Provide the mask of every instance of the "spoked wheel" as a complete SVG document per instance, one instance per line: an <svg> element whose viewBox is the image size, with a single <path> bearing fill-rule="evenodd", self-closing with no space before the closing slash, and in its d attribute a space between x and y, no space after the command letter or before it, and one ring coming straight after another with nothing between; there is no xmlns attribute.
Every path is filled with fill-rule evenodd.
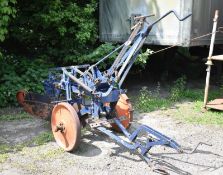
<svg viewBox="0 0 223 175"><path fill-rule="evenodd" d="M121 94L117 103L115 107L116 115L117 118L120 118L122 125L126 128L127 128L131 125L130 121L131 123L133 119L133 111L132 106L129 100L129 99L126 94ZM119 127L115 124L113 124L115 123L111 124L113 129L114 129L114 130L119 132L120 131ZM125 117L123 120L123 116Z"/></svg>
<svg viewBox="0 0 223 175"><path fill-rule="evenodd" d="M64 149L66 151L71 151L77 148L80 142L81 134L81 127L77 112L75 110L69 103L66 103L62 102L64 103L59 103L59 104L55 106L52 112L51 123L52 131L55 139L58 145Z"/></svg>

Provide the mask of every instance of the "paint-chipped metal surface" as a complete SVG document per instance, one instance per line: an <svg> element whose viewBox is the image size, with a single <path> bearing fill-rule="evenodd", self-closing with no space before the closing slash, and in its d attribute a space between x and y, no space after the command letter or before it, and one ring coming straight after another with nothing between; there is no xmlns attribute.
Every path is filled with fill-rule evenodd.
<svg viewBox="0 0 223 175"><path fill-rule="evenodd" d="M151 33L146 42L147 44L162 45L171 45L176 44L180 46L184 46L186 47L191 46L210 45L210 37L199 39L195 41L191 40L192 38L211 32L213 22L214 12L218 8L220 11L219 26L223 26L223 10L221 10L223 6L223 0L170 0L166 1L162 0L100 0L100 41L118 42L122 42L126 40L130 33L131 20L130 19L131 16L136 14L147 15L153 13L157 15L153 18L149 18L148 21L158 18L166 12L174 8L182 17L192 12L193 14L192 18L188 19L183 22L180 22L172 15L168 17L157 25L153 29ZM223 35L217 35L216 43L223 44Z"/></svg>
<svg viewBox="0 0 223 175"><path fill-rule="evenodd" d="M25 94L24 95L24 100L22 104L20 104L24 109L25 111L33 116L43 119L49 120L51 116L51 112L53 108L56 105L50 103L51 101L49 97L45 95L41 95L36 93L32 93L30 92Z"/></svg>

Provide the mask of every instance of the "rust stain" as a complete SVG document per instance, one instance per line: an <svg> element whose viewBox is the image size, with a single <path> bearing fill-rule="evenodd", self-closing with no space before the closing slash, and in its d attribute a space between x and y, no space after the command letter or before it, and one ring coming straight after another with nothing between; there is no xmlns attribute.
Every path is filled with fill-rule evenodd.
<svg viewBox="0 0 223 175"><path fill-rule="evenodd" d="M50 98L46 95L41 95L36 93L26 92L22 90L20 90L17 94L17 100L19 104L23 107L24 111L25 111L33 116L43 119L49 120L51 118L51 114L52 110L55 105L56 104L51 104L51 102Z"/></svg>

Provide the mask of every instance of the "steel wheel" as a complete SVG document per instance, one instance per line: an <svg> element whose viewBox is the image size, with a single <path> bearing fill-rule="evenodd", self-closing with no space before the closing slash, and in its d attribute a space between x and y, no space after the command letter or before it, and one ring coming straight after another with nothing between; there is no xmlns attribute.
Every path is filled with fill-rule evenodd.
<svg viewBox="0 0 223 175"><path fill-rule="evenodd" d="M121 94L117 103L115 107L116 113L116 117L119 118L124 116L125 117L127 118L123 120L121 122L124 127L127 128L130 126L133 119L133 111L132 106L129 100L129 99L126 94ZM120 131L119 127L115 124L111 124L113 129L116 131Z"/></svg>
<svg viewBox="0 0 223 175"><path fill-rule="evenodd" d="M59 103L59 104L55 106L52 112L51 123L52 131L55 139L58 145L67 151L71 151L77 148L80 142L81 134L81 127L80 123L79 118L76 111L75 110L69 103L66 103L62 102L64 103Z"/></svg>

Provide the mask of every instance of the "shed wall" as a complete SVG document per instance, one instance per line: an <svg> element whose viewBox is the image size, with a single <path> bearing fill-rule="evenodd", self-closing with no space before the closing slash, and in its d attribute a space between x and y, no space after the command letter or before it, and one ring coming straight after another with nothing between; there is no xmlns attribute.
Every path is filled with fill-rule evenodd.
<svg viewBox="0 0 223 175"><path fill-rule="evenodd" d="M191 41L191 39L197 36L210 32L212 27L212 21L215 9L218 9L219 7L223 7L223 0L170 0L166 1L160 0L100 0L100 41L118 42L122 42L126 40L130 33L131 22L129 20L132 14L136 14L147 15L152 13L156 13L156 17L147 19L148 21L152 21L157 18L158 18L164 14L168 11L172 9L176 10L182 17L192 12L194 16L182 22L180 22L176 19L174 15L170 15L153 28L149 36L146 41L147 44L162 45L174 45L176 44L180 46L208 45L210 41L210 38L201 39L197 41ZM223 37L219 35L217 38L217 43L223 43ZM220 16L220 22L219 26L222 25L223 26L222 20L223 14L223 10Z"/></svg>

